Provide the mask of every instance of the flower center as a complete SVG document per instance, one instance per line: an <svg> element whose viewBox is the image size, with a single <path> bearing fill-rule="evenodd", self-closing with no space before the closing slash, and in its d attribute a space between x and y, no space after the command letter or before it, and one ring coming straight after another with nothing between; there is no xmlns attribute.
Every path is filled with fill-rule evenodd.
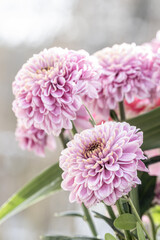
<svg viewBox="0 0 160 240"><path fill-rule="evenodd" d="M93 142L93 143L89 145L88 150L89 151L93 151L99 147L100 145L100 143L98 142Z"/></svg>
<svg viewBox="0 0 160 240"><path fill-rule="evenodd" d="M50 67L44 67L46 68L41 68L41 71L45 70L48 71L50 70Z"/></svg>
<svg viewBox="0 0 160 240"><path fill-rule="evenodd" d="M51 70L52 69L54 68L52 67L48 67L50 66L43 68L37 70L36 73L38 74L45 73Z"/></svg>
<svg viewBox="0 0 160 240"><path fill-rule="evenodd" d="M93 142L86 147L84 151L84 156L87 158L92 156L92 154L98 153L101 149L101 142L97 141L95 141Z"/></svg>

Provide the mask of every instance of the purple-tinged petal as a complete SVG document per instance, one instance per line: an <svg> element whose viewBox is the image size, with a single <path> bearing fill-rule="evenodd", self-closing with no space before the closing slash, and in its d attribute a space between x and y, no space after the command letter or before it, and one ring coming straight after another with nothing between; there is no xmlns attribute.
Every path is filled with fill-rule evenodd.
<svg viewBox="0 0 160 240"><path fill-rule="evenodd" d="M149 171L145 165L140 159L138 162L137 170L138 169L140 171L149 172Z"/></svg>

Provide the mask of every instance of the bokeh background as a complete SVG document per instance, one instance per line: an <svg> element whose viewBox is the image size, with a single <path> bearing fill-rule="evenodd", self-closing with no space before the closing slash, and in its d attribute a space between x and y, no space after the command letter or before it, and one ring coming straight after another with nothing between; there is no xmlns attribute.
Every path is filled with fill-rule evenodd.
<svg viewBox="0 0 160 240"><path fill-rule="evenodd" d="M12 103L13 99L12 90L12 83L17 72L25 61L34 54L46 48L57 46L65 47L73 49L84 49L92 53L104 47L123 42L135 42L138 44L148 41L155 37L156 33L160 28L160 0L46 0L48 1L40 0L0 0L0 204L7 200L15 191L35 176L42 170L57 161L62 147L57 138L57 150L54 154L47 152L45 158L36 157L33 153L29 153L20 149L15 139L14 133L16 125L16 120L12 110ZM69 204L68 199L68 193L60 192L17 215L13 217L0 226L0 240L38 240L40 235L49 234L90 234L89 230L81 220L68 218L55 218L54 213L66 210L74 210L79 207L75 204ZM97 220L101 234L105 232L106 228ZM99 210L103 212L103 208L98 205Z"/></svg>

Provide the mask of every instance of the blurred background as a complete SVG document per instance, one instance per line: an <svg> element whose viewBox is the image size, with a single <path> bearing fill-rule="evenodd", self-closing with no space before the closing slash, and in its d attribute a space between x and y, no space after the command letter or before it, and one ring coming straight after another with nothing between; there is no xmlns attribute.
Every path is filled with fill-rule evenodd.
<svg viewBox="0 0 160 240"><path fill-rule="evenodd" d="M21 150L15 140L14 132L16 127L16 119L12 111L12 103L13 99L12 90L12 83L17 72L28 58L46 48L57 46L65 47L73 49L84 49L91 53L107 46L111 46L116 43L129 42L135 42L138 44L149 41L155 37L156 33L160 28L160 0L51 0L29 0L25 1L19 0L0 0L0 104L1 113L0 122L0 204L7 200L11 195L45 168L49 166L58 159L62 147L57 138L58 147L56 153L46 153L46 158L40 158L31 153ZM68 193L60 192L13 217L0 226L0 240L34 240L39 239L39 235L50 234L81 234L83 228L83 233L90 234L89 230L81 220L55 218L53 213L78 208L76 204L69 204L68 199ZM97 224L102 228L101 224L97 219ZM101 234L107 230L103 228ZM98 208L103 211L99 205Z"/></svg>

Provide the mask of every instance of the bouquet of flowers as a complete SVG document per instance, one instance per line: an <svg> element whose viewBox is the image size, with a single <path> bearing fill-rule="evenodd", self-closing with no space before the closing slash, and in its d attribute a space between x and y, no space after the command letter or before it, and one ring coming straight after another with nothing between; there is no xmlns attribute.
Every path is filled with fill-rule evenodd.
<svg viewBox="0 0 160 240"><path fill-rule="evenodd" d="M41 239L100 239L100 233L95 224L89 208L101 202L105 205L107 211L102 214L94 211L94 216L104 221L114 230L115 234L106 233L103 239L108 240L145 240L156 240L158 230L160 222L160 151L160 36L158 32L156 39L137 47L135 43L117 45L103 49L90 56L85 50L76 51L54 47L50 49L46 49L30 58L22 67L16 76L13 86L13 93L15 97L13 104L13 110L17 118L16 137L21 147L44 157L46 146L52 151L56 151L55 137L59 137L64 148L57 163L44 171L11 197L0 209L0 219L1 223L9 217L21 211L61 189L70 192L69 201L76 202L81 205L83 213L71 212L64 213L65 216L82 217L89 227L94 237L78 236L71 237L63 236L45 236ZM150 228L144 224L144 216L148 216Z"/></svg>

